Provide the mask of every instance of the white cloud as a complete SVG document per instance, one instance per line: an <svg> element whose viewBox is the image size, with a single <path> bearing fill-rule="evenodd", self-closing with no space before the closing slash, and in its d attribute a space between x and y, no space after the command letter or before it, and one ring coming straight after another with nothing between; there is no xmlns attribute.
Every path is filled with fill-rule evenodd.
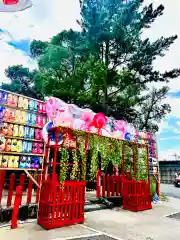
<svg viewBox="0 0 180 240"><path fill-rule="evenodd" d="M163 132L171 131L175 133L179 133L180 131L180 125L176 126L175 123L173 125L169 125L168 119L173 118L180 118L180 113L179 109L180 99L179 97L169 97L171 96L167 97L164 101L163 99L162 104L164 103L168 103L171 107L171 111L166 117L159 125L159 130L158 134L162 133ZM178 121L179 122L178 120L176 123L176 125Z"/></svg>
<svg viewBox="0 0 180 240"><path fill-rule="evenodd" d="M8 80L5 76L4 71L8 66L16 64L21 64L25 66L26 67L30 67L28 68L33 69L37 67L37 65L36 61L33 60L27 56L24 56L22 52L23 51L17 50L15 49L7 44L8 43L2 42L0 40L0 51L1 49L0 60L1 64L0 65L0 81L3 82L7 82Z"/></svg>
<svg viewBox="0 0 180 240"><path fill-rule="evenodd" d="M150 0L146 0L145 3L148 2L146 3L154 2L154 7L161 5L159 4L163 4L165 8L164 13L163 15L156 19L154 23L153 22L152 27L145 31L143 35L145 37L150 37L150 39L154 41L161 37L162 36L167 37L178 34L176 35L180 36L180 30L178 23L180 19L179 11L180 7L180 1L174 0L158 0L154 1ZM158 57L154 63L154 68L162 72L171 70L171 69L180 67L180 61L179 63L180 55L180 37L171 45L171 46L169 51L168 51L164 57ZM180 90L180 76L179 78L171 80L169 84L168 85L170 88L170 92L176 92ZM163 85L160 83L156 83L155 85L156 87L160 87Z"/></svg>
<svg viewBox="0 0 180 240"><path fill-rule="evenodd" d="M171 108L171 112L166 117L159 125L159 130L157 134L158 136L162 133L166 133L169 132L177 134L180 133L180 121L177 121L170 124L168 120L173 118L176 119L180 118L179 107L180 102L180 98L172 98L168 97L166 100L166 102L170 104Z"/></svg>
<svg viewBox="0 0 180 240"><path fill-rule="evenodd" d="M180 160L180 148L170 148L172 149L168 149L164 151L161 151L159 154L159 160Z"/></svg>
<svg viewBox="0 0 180 240"><path fill-rule="evenodd" d="M62 30L71 28L75 29L79 28L75 20L80 17L78 0L68 0L64 1L56 0L32 0L33 4L33 7L28 9L24 11L13 14L4 13L0 15L1 28L8 28L9 32L13 35L14 39L22 39L26 38L35 39L46 40Z"/></svg>
<svg viewBox="0 0 180 240"><path fill-rule="evenodd" d="M175 117L180 118L179 103L180 105L180 98L176 97L169 97L164 101L170 104L171 108L171 114L170 112L169 117Z"/></svg>
<svg viewBox="0 0 180 240"><path fill-rule="evenodd" d="M176 124L180 129L180 121L177 121Z"/></svg>
<svg viewBox="0 0 180 240"><path fill-rule="evenodd" d="M161 103L166 103L170 104L171 108L171 111L166 117L159 125L159 130L157 134L158 136L162 133L165 132L180 133L180 128L179 121L173 123L173 126L172 124L170 125L168 120L171 118L180 118L179 106L180 102L180 98L176 97L168 97Z"/></svg>
<svg viewBox="0 0 180 240"><path fill-rule="evenodd" d="M170 125L169 127L168 119L164 119L159 125L159 130L157 134L158 136L163 132L172 131L173 129Z"/></svg>
<svg viewBox="0 0 180 240"><path fill-rule="evenodd" d="M0 59L0 82L8 81L4 74L4 70L10 65L21 64L30 68L31 69L37 67L36 62L31 59L27 56L24 56L22 52L13 48L5 42L8 41L26 39L33 40L31 39L47 40L62 30L71 28L78 29L76 21L79 17L79 7L78 0L68 0L64 1L56 0L32 0L33 4L33 7L21 12L15 13L1 13L0 15L1 29L5 29L9 32L5 34L0 32L0 52L1 50Z"/></svg>

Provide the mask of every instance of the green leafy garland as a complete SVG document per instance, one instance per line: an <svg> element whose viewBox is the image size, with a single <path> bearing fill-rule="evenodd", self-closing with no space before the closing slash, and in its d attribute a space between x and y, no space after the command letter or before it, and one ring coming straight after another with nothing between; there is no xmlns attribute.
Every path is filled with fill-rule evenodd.
<svg viewBox="0 0 180 240"><path fill-rule="evenodd" d="M138 149L138 158L136 166L137 164L137 180L146 180L146 181L148 180L149 170L147 164L147 149L145 148L142 148Z"/></svg>
<svg viewBox="0 0 180 240"><path fill-rule="evenodd" d="M73 166L72 171L70 175L70 179L73 180L77 179L77 174L79 166L79 161L81 158L82 172L79 180L86 180L86 169L87 155L85 149L85 144L87 135L88 137L88 145L91 153L91 157L89 177L91 181L95 181L98 168L98 152L100 152L102 160L102 169L105 170L111 160L114 167L121 167L122 159L122 150L124 147L124 168L125 172L129 171L131 174L131 179L135 178L138 180L148 180L147 155L147 150L145 147L140 150L137 144L128 142L121 140L113 138L101 136L95 135L97 134L86 133L82 131L73 130L73 134L75 134L77 138L77 149L72 150L73 162ZM61 163L60 178L60 182L64 182L66 178L67 174L67 165L69 154L67 149L63 148L61 150ZM134 167L136 170L136 175L134 175ZM133 158L135 162L135 167L134 165Z"/></svg>
<svg viewBox="0 0 180 240"><path fill-rule="evenodd" d="M109 161L109 157L108 153L110 150L110 143L107 138L98 136L96 135L95 134L91 142L91 149L93 149L92 155L94 154L95 154L94 158L93 155L92 157L94 160L95 162L95 159L97 164L98 162L98 152L100 152L102 160L102 168L104 168L108 165Z"/></svg>
<svg viewBox="0 0 180 240"><path fill-rule="evenodd" d="M78 170L79 169L78 160L77 149L73 149L72 152L73 164L72 171L70 177L71 180L75 180L77 176Z"/></svg>
<svg viewBox="0 0 180 240"><path fill-rule="evenodd" d="M65 148L61 148L61 159L60 170L60 174L59 179L60 183L64 183L65 179L66 181L67 171L67 166L68 168L67 164L69 156L68 150Z"/></svg>
<svg viewBox="0 0 180 240"><path fill-rule="evenodd" d="M122 150L123 142L117 139L111 139L110 144L110 148L109 155L112 162L115 167L120 167L122 162Z"/></svg>
<svg viewBox="0 0 180 240"><path fill-rule="evenodd" d="M86 180L86 166L87 158L85 150L85 138L81 137L79 137L78 140L79 147L79 151L81 159L81 163L82 165L81 167L82 171L81 180ZM87 137L86 135L85 137Z"/></svg>
<svg viewBox="0 0 180 240"><path fill-rule="evenodd" d="M98 152L100 152L102 160L102 169L104 169L105 170L108 166L111 160L115 168L116 167L120 167L122 160L122 141L121 141L117 139L100 136L93 134L89 134L88 140L89 138L89 144L91 151L91 162L90 175L90 179L91 181L96 179L96 177L98 166Z"/></svg>
<svg viewBox="0 0 180 240"><path fill-rule="evenodd" d="M124 154L124 169L125 173L126 173L130 172L132 180L134 178L133 163L133 150L132 145L127 142L123 142Z"/></svg>
<svg viewBox="0 0 180 240"><path fill-rule="evenodd" d="M98 145L97 141L95 141L97 136L92 134L88 136L88 139L89 147L91 151L91 158L90 171L89 175L90 181L94 181L96 178L96 176L98 168Z"/></svg>

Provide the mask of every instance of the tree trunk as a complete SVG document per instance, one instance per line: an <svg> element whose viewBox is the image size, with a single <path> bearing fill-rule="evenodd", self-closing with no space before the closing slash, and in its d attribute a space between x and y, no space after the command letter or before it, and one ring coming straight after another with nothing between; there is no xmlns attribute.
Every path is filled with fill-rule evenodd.
<svg viewBox="0 0 180 240"><path fill-rule="evenodd" d="M148 110L147 108L147 115L144 123L141 130L142 130L143 132L144 128L145 130L148 124L149 118L153 108L155 95L152 95L151 104L149 108Z"/></svg>

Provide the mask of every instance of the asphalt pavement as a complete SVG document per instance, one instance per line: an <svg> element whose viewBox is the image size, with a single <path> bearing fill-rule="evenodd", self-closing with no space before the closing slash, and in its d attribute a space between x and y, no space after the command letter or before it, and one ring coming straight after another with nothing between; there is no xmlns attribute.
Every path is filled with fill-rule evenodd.
<svg viewBox="0 0 180 240"><path fill-rule="evenodd" d="M176 188L173 184L161 184L161 192L170 197L179 198L180 200L180 188Z"/></svg>

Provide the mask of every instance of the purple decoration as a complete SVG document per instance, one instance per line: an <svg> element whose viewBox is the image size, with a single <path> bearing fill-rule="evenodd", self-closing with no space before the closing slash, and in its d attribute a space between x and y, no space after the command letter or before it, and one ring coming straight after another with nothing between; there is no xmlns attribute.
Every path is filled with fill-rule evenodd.
<svg viewBox="0 0 180 240"><path fill-rule="evenodd" d="M8 93L5 92L1 92L0 97L0 104L6 104L7 100Z"/></svg>
<svg viewBox="0 0 180 240"><path fill-rule="evenodd" d="M2 91L0 91L0 102L1 104L1 100L3 95Z"/></svg>
<svg viewBox="0 0 180 240"><path fill-rule="evenodd" d="M0 127L4 126L3 125L3 121L5 108L6 107L0 106Z"/></svg>
<svg viewBox="0 0 180 240"><path fill-rule="evenodd" d="M40 157L32 157L31 162L31 168L39 168L40 166Z"/></svg>

